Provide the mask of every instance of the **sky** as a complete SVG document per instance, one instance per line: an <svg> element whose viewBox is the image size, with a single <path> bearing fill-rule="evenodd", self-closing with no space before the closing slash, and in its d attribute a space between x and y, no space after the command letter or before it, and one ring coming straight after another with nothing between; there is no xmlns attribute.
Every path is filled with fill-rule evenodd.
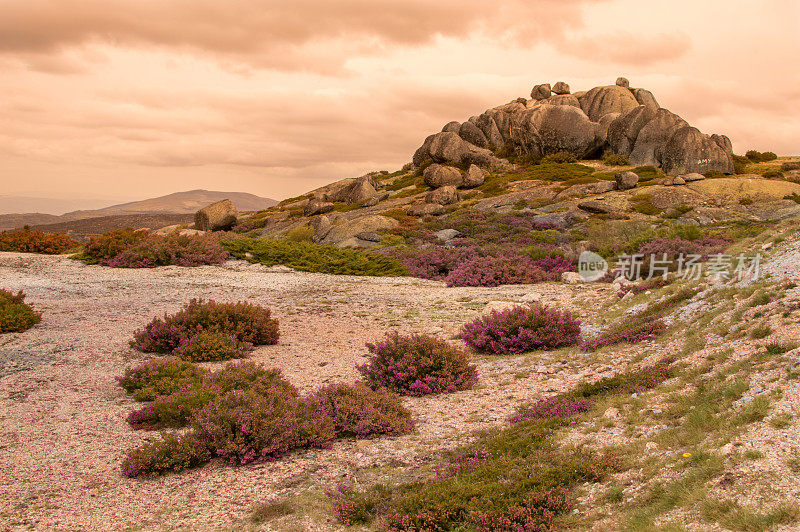
<svg viewBox="0 0 800 532"><path fill-rule="evenodd" d="M460 120L529 93L535 83L565 81L576 91L613 83L619 75L629 78L632 86L651 89L660 103L707 133L727 133L738 152L754 149L788 155L800 154L800 71L796 52L800 49L800 0L436 0L291 0L0 0L0 195L122 202L193 189L240 191L278 199L294 196L338 179L381 169L394 170L407 163L424 138L452 120Z"/></svg>

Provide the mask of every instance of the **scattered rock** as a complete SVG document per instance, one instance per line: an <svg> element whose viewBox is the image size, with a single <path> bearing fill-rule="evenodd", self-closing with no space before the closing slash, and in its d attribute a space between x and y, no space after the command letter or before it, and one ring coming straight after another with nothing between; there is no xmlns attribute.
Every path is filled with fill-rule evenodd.
<svg viewBox="0 0 800 532"><path fill-rule="evenodd" d="M703 180L706 179L705 176L699 173L687 173L689 174L684 174L677 176L683 179L686 183Z"/></svg>
<svg viewBox="0 0 800 532"><path fill-rule="evenodd" d="M619 409L618 409L614 407L610 407L603 413L603 417L607 419L616 419L618 418L620 413Z"/></svg>
<svg viewBox="0 0 800 532"><path fill-rule="evenodd" d="M563 95L570 94L570 87L567 83L560 81L555 83L552 88L552 92L558 95Z"/></svg>
<svg viewBox="0 0 800 532"><path fill-rule="evenodd" d="M636 187L639 180L639 176L633 172L629 171L620 172L615 175L615 181L616 189L622 191L632 189Z"/></svg>
<svg viewBox="0 0 800 532"><path fill-rule="evenodd" d="M449 205L459 201L459 194L455 186L447 185L436 189L426 194L425 199L426 203L445 205Z"/></svg>
<svg viewBox="0 0 800 532"><path fill-rule="evenodd" d="M585 282L582 276L576 272L563 272L561 276L562 282L569 284L579 284Z"/></svg>
<svg viewBox="0 0 800 532"><path fill-rule="evenodd" d="M383 192L383 193L376 195L364 202L364 207L370 207L374 206L383 201L389 198L390 194L389 192Z"/></svg>
<svg viewBox="0 0 800 532"><path fill-rule="evenodd" d="M552 92L551 87L549 83L545 84L540 84L534 86L531 92L531 98L535 100L542 100L550 97Z"/></svg>
<svg viewBox="0 0 800 532"><path fill-rule="evenodd" d="M313 218L310 222L310 225L313 230L313 235L312 240L315 242L319 242L325 238L332 227L332 223L329 217L324 215Z"/></svg>
<svg viewBox="0 0 800 532"><path fill-rule="evenodd" d="M365 201L376 195L376 191L372 183L370 175L366 175L355 179L350 182L345 184L336 190L325 194L324 200L330 202L335 202L351 204Z"/></svg>
<svg viewBox="0 0 800 532"><path fill-rule="evenodd" d="M331 202L326 202L316 198L309 201L306 205L304 211L304 216L312 216L318 214L324 214L329 212L334 209L334 204Z"/></svg>
<svg viewBox="0 0 800 532"><path fill-rule="evenodd" d="M461 171L456 168L439 164L432 164L423 171L424 183L433 188L438 188L446 186L460 186L465 182Z"/></svg>
<svg viewBox="0 0 800 532"><path fill-rule="evenodd" d="M624 77L618 77L616 81L616 85L622 87L627 88L631 87L628 79Z"/></svg>
<svg viewBox="0 0 800 532"><path fill-rule="evenodd" d="M353 238L360 234L365 233L376 232L380 230L393 228L400 223L393 218L379 215L366 215L352 219L343 221L332 226L324 238L320 241L325 244L333 244L340 245L348 239Z"/></svg>
<svg viewBox="0 0 800 532"><path fill-rule="evenodd" d="M677 176L672 179L672 185L684 185L687 183L686 182L682 177L678 176Z"/></svg>
<svg viewBox="0 0 800 532"><path fill-rule="evenodd" d="M598 214L608 214L614 211L613 207L602 201L594 200L589 200L578 203L578 208L587 212Z"/></svg>
<svg viewBox="0 0 800 532"><path fill-rule="evenodd" d="M363 232L358 234L354 236L361 240L372 242L381 242L381 236L374 232Z"/></svg>
<svg viewBox="0 0 800 532"><path fill-rule="evenodd" d="M541 293L534 292L530 292L521 297L519 301L526 303L536 303L541 301L542 297Z"/></svg>
<svg viewBox="0 0 800 532"><path fill-rule="evenodd" d="M426 216L438 216L443 214L446 212L444 206L440 204L423 203L423 204L414 205L408 208L406 212L409 216L421 217Z"/></svg>
<svg viewBox="0 0 800 532"><path fill-rule="evenodd" d="M214 203L203 208L197 211L195 215L195 228L204 231L208 231L227 230L237 223L238 217L238 213L236 208L232 201L226 199Z"/></svg>
<svg viewBox="0 0 800 532"><path fill-rule="evenodd" d="M486 176L488 172L480 168L477 165L471 164L463 177L463 181L460 188L472 188L480 186L484 184Z"/></svg>
<svg viewBox="0 0 800 532"><path fill-rule="evenodd" d="M205 233L205 231L203 231L195 229L185 228L186 229L182 229L177 233L181 236L197 236L201 235Z"/></svg>
<svg viewBox="0 0 800 532"><path fill-rule="evenodd" d="M450 229L445 229L438 231L434 234L440 241L444 242L448 242L452 240L464 236L461 232L455 229L449 228Z"/></svg>
<svg viewBox="0 0 800 532"><path fill-rule="evenodd" d="M570 212L564 212L560 213L551 213L532 216L532 221L537 224L550 224L556 227L564 229L571 227L581 221L581 218L574 213Z"/></svg>

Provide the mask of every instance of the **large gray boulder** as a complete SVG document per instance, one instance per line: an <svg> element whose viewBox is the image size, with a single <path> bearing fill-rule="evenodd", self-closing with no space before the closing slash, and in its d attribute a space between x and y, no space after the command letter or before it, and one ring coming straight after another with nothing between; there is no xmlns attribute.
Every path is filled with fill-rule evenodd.
<svg viewBox="0 0 800 532"><path fill-rule="evenodd" d="M481 148L489 148L489 142L486 136L477 125L468 121L461 124L458 132L459 136L464 140L472 144Z"/></svg>
<svg viewBox="0 0 800 532"><path fill-rule="evenodd" d="M429 149L432 142L436 134L427 136L422 145L416 150L412 158L412 164L416 167L421 166L424 162L430 158Z"/></svg>
<svg viewBox="0 0 800 532"><path fill-rule="evenodd" d="M355 179L350 182L345 184L339 188L325 194L323 200L330 202L334 202L351 204L365 201L376 195L376 191L369 175L365 175Z"/></svg>
<svg viewBox="0 0 800 532"><path fill-rule="evenodd" d="M474 121L471 119L470 121L474 123L481 131L487 140L489 149L497 150L504 146L505 141L492 114L487 112L475 117Z"/></svg>
<svg viewBox="0 0 800 532"><path fill-rule="evenodd" d="M558 95L563 95L570 94L570 86L566 83L562 81L558 81L560 82L555 83L552 88L552 92Z"/></svg>
<svg viewBox="0 0 800 532"><path fill-rule="evenodd" d="M537 151L542 154L567 151L579 158L583 158L597 151L602 145L604 138L604 133L600 124L590 121L586 115L579 109L573 106L555 105L544 105L515 115L519 129L515 132L518 136L517 140L520 145L531 152Z"/></svg>
<svg viewBox="0 0 800 532"><path fill-rule="evenodd" d="M704 173L710 171L717 171L730 174L734 172L732 157L729 153L709 136L703 134L696 128L687 125L677 130L662 149L661 154L662 169L666 174Z"/></svg>
<svg viewBox="0 0 800 532"><path fill-rule="evenodd" d="M448 123L442 128L442 132L449 132L458 133L461 126L461 123L457 121L452 121Z"/></svg>
<svg viewBox="0 0 800 532"><path fill-rule="evenodd" d="M304 209L304 216L313 216L319 214L324 214L333 210L335 205L331 202L326 202L316 198L312 198L306 205Z"/></svg>
<svg viewBox="0 0 800 532"><path fill-rule="evenodd" d="M197 211L194 218L195 222L195 229L206 231L227 230L237 223L238 217L238 213L236 208L232 201L225 199L209 205Z"/></svg>
<svg viewBox="0 0 800 532"><path fill-rule="evenodd" d="M383 230L390 229L400 224L396 219L378 215L366 215L333 225L321 241L324 244L339 244L362 233L374 233Z"/></svg>
<svg viewBox="0 0 800 532"><path fill-rule="evenodd" d="M688 125L682 118L666 109L662 108L657 110L654 117L642 127L637 136L634 147L629 156L629 160L636 165L649 165L657 167L661 165L661 149L670 139L677 130Z"/></svg>
<svg viewBox="0 0 800 532"><path fill-rule="evenodd" d="M313 217L309 223L313 231L313 235L312 240L315 242L320 242L325 238L332 227L332 223L329 217L324 215Z"/></svg>
<svg viewBox="0 0 800 532"><path fill-rule="evenodd" d="M464 164L462 165L475 164L482 167L489 167L502 165L503 161L494 156L492 152L487 149L476 146L462 139L458 134L450 132L442 132L432 136L427 148L427 152L430 158L439 163Z"/></svg>
<svg viewBox="0 0 800 532"><path fill-rule="evenodd" d="M547 224L558 228L565 229L570 227L582 221L582 218L574 213L570 212L561 212L557 213L551 213L532 216L532 221L537 224Z"/></svg>
<svg viewBox="0 0 800 532"><path fill-rule="evenodd" d="M596 122L604 115L610 113L624 113L633 108L639 105L635 98L629 89L617 85L607 86L595 87L579 98L582 110L584 111L591 121Z"/></svg>
<svg viewBox="0 0 800 532"><path fill-rule="evenodd" d="M472 164L464 175L462 185L461 183L460 188L474 188L484 184L487 172L476 165Z"/></svg>
<svg viewBox="0 0 800 532"><path fill-rule="evenodd" d="M641 88L637 88L632 90L635 98L640 105L643 105L652 110L655 111L660 108L660 106L654 96L650 91Z"/></svg>
<svg viewBox="0 0 800 532"><path fill-rule="evenodd" d="M427 167L423 173L423 177L425 184L435 189L446 186L461 186L464 182L463 175L459 169L449 166L442 165L434 163Z"/></svg>
<svg viewBox="0 0 800 532"><path fill-rule="evenodd" d="M639 181L639 177L636 173L629 171L620 172L615 175L615 183L616 189L622 191L632 189L636 187Z"/></svg>
<svg viewBox="0 0 800 532"><path fill-rule="evenodd" d="M546 84L540 84L534 86L531 92L531 98L535 100L542 100L550 97L552 93L550 83Z"/></svg>
<svg viewBox="0 0 800 532"><path fill-rule="evenodd" d="M732 142L731 142L730 138L724 135L712 134L710 138L728 153L732 154L733 152Z"/></svg>
<svg viewBox="0 0 800 532"><path fill-rule="evenodd" d="M643 127L655 117L656 111L644 105L640 105L620 115L609 125L608 130L607 142L614 152L620 154L629 155L632 151L639 133Z"/></svg>
<svg viewBox="0 0 800 532"><path fill-rule="evenodd" d="M569 94L564 94L560 95L555 95L545 100L537 102L541 104L552 105L568 105L580 108L580 103L577 97L573 95Z"/></svg>
<svg viewBox="0 0 800 532"><path fill-rule="evenodd" d="M425 202L443 205L449 205L459 201L459 194L455 186L450 185L448 186L444 186L427 193L425 197Z"/></svg>

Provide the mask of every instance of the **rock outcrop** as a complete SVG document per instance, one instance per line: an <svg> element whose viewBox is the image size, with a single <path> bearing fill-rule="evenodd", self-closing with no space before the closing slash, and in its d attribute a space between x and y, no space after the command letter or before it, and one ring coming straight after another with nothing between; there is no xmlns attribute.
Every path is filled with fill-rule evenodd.
<svg viewBox="0 0 800 532"><path fill-rule="evenodd" d="M423 177L425 184L434 189L447 186L461 186L464 182L464 177L459 169L449 166L442 165L434 163L427 167L423 173Z"/></svg>
<svg viewBox="0 0 800 532"><path fill-rule="evenodd" d="M238 213L236 208L232 201L225 199L209 205L199 210L195 214L195 228L204 231L208 231L227 230L237 223L238 217Z"/></svg>
<svg viewBox="0 0 800 532"><path fill-rule="evenodd" d="M355 179L337 189L327 193L323 199L328 202L337 202L350 204L365 201L376 195L376 189L375 189L370 175L366 175Z"/></svg>
<svg viewBox="0 0 800 532"><path fill-rule="evenodd" d="M709 136L692 132L675 133L690 125L679 116L660 106L651 92L642 88L631 88L627 79L620 77L614 85L596 87L586 92L570 93L570 87L564 82L538 84L533 87L530 100L520 98L487 110L463 123L450 122L438 133L429 136L415 153L412 162L418 167L427 161L466 168L473 164L482 169L501 167L507 164L499 155L511 154L541 156L560 151L567 151L579 158L591 157L607 149L628 157L633 164L654 166L668 173L702 171L733 172L732 145L727 137L717 134ZM476 185L448 182L438 186L451 185L459 187ZM669 144L669 153L665 164L663 159Z"/></svg>

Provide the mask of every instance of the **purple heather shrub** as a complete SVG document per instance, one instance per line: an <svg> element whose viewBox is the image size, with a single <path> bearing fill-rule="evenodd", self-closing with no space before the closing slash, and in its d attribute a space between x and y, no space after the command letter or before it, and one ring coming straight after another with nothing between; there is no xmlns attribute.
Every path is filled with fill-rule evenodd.
<svg viewBox="0 0 800 532"><path fill-rule="evenodd" d="M478 532L548 532L553 530L553 519L558 515L567 513L572 507L568 490L562 487L534 493L520 504L507 507L499 511L486 512L480 511L472 512L470 519L471 523Z"/></svg>
<svg viewBox="0 0 800 532"><path fill-rule="evenodd" d="M132 394L136 401L153 401L156 397L169 395L187 387L194 387L199 385L207 371L194 364L172 357L166 357L145 362L134 368L126 370L122 377L117 377L117 381L126 392Z"/></svg>
<svg viewBox="0 0 800 532"><path fill-rule="evenodd" d="M591 404L587 399L567 396L558 396L538 401L529 406L519 409L514 415L509 418L509 421L514 424L536 419L548 419L556 417L569 418L590 410Z"/></svg>
<svg viewBox="0 0 800 532"><path fill-rule="evenodd" d="M191 337L185 345L181 345L173 351L175 355L184 360L195 362L219 361L245 357L248 351L252 349L252 345L240 342L232 335L216 331L204 332Z"/></svg>
<svg viewBox="0 0 800 532"><path fill-rule="evenodd" d="M654 339L664 332L667 328L665 323L660 315L645 315L632 317L628 321L603 332L598 336L592 339L583 341L580 348L585 352L592 351L607 346L625 342L630 343L638 343L647 340Z"/></svg>
<svg viewBox="0 0 800 532"><path fill-rule="evenodd" d="M211 454L205 444L192 434L177 435L171 434L165 434L162 440L145 444L130 451L122 463L122 474L126 477L152 476L172 472L176 472L199 466L211 459Z"/></svg>
<svg viewBox="0 0 800 532"><path fill-rule="evenodd" d="M460 262L449 274L445 280L448 286L485 286L492 287L507 284L532 284L542 282L559 280L562 272L574 270L572 263L562 257L550 257L538 259L533 259L527 255L512 253L505 253L501 255L480 257Z"/></svg>
<svg viewBox="0 0 800 532"><path fill-rule="evenodd" d="M573 345L578 342L580 335L580 322L567 312L540 305L518 306L500 311L496 310L462 326L461 338L478 351L497 354L511 354L540 349L550 349Z"/></svg>
<svg viewBox="0 0 800 532"><path fill-rule="evenodd" d="M433 466L437 479L451 478L466 471L473 470L489 463L492 457L488 450L484 449L477 449L470 451L461 453L451 457L447 465L443 468L439 466Z"/></svg>
<svg viewBox="0 0 800 532"><path fill-rule="evenodd" d="M152 402L130 413L127 419L128 423L136 430L151 430L167 428L177 428L186 426L189 422L193 413L204 406L216 396L216 392L206 387L199 386L195 387L188 387L168 395L159 396Z"/></svg>
<svg viewBox="0 0 800 532"><path fill-rule="evenodd" d="M375 514L379 512L385 504L383 494L377 490L358 491L351 485L340 483L335 489L329 490L326 493L332 505L334 516L342 523L349 526L367 523L372 520Z"/></svg>
<svg viewBox="0 0 800 532"><path fill-rule="evenodd" d="M145 352L166 353L173 353L186 347L193 336L207 332L217 332L232 336L237 342L244 342L254 345L269 345L276 344L279 338L278 321L270 317L270 309L245 302L231 303L218 303L212 300L207 301L192 299L182 310L175 314L153 319L145 328L135 333L132 347Z"/></svg>
<svg viewBox="0 0 800 532"><path fill-rule="evenodd" d="M444 341L429 335L415 334L407 336L392 331L382 341L366 344L370 353L368 362L357 367L367 385L373 388L385 387L389 390L402 395L417 396L442 393L450 393L471 388L477 381L477 368L469 363L468 356L464 351Z"/></svg>
<svg viewBox="0 0 800 532"><path fill-rule="evenodd" d="M90 240L85 249L83 256L87 262L98 263L112 267L137 268L145 268L168 265L194 266L223 263L228 257L228 252L223 249L216 237L209 235L180 235L176 233L164 236L144 231L136 231L129 229L115 230Z"/></svg>
<svg viewBox="0 0 800 532"><path fill-rule="evenodd" d="M297 389L285 379L279 369L266 369L256 363L248 361L242 361L235 363L231 363L217 371L209 374L203 381L203 387L214 390L217 394L238 390L254 389L259 392L277 390L286 397L300 397Z"/></svg>
<svg viewBox="0 0 800 532"><path fill-rule="evenodd" d="M404 407L399 397L385 389L381 388L374 390L363 384L335 384L318 389L310 398L318 412L332 420L337 437L368 437L376 435L399 435L411 432L414 428L414 422L410 411Z"/></svg>
<svg viewBox="0 0 800 532"><path fill-rule="evenodd" d="M267 390L235 390L219 395L192 415L192 424L199 439L208 445L213 454L232 464L242 464L274 460L295 449L314 447L326 447L334 440L335 434L332 421L317 411L312 402L294 397L287 397L278 387Z"/></svg>

